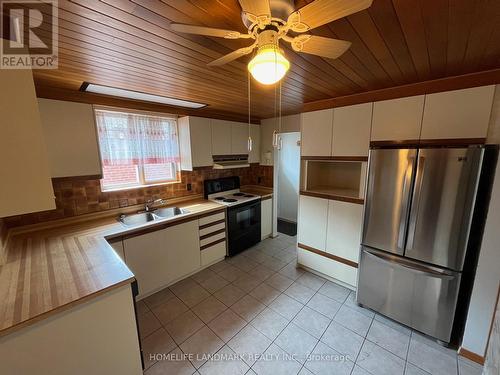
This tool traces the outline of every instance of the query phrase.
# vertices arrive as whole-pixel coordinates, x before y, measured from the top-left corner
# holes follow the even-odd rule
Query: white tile
[[[262,333],[267,337],[273,341],[282,331],[287,325],[290,322],[284,318],[270,308],[266,308],[258,315],[251,321],[251,325]]]
[[[208,361],[198,370],[201,375],[241,375],[246,374],[249,369],[248,365],[243,361],[226,345],[225,345]]]
[[[231,306],[231,309],[248,322],[249,322],[259,314],[265,307],[265,306],[256,299],[250,295],[246,295],[237,302]]]
[[[371,318],[375,317],[375,312],[367,308],[362,307],[356,303],[356,292],[352,290],[344,303],[344,304],[352,309],[357,311]]]
[[[378,321],[374,320],[368,332],[367,339],[376,344],[405,360],[406,360],[410,339],[410,335],[405,334],[382,323]]]
[[[227,308],[224,304],[214,297],[210,295],[210,297],[206,299],[197,305],[192,308],[193,311],[203,322],[208,323],[227,309]]]
[[[384,316],[377,313],[376,312],[374,319],[402,333],[407,335],[411,335],[411,329],[389,318]]]
[[[209,328],[205,326],[194,334],[181,345],[180,348],[184,353],[191,356],[190,359],[191,363],[197,368],[201,367],[208,359],[210,355],[216,353],[224,344]]]
[[[201,286],[211,293],[214,293],[221,289],[225,286],[229,284],[229,283],[230,282],[223,278],[216,274],[215,275],[201,282],[200,283]]]
[[[318,292],[327,296],[328,297],[341,303],[344,303],[349,295],[351,291],[348,289],[342,286],[329,281],[325,281],[327,282],[318,290]]]
[[[192,307],[196,305],[206,298],[210,296],[210,293],[194,281],[190,279],[186,279],[176,284],[170,288],[176,296],[184,302],[188,307]]]
[[[275,271],[278,271],[285,267],[287,264],[287,262],[283,260],[273,257],[274,258],[270,259],[263,263],[265,266]]]
[[[325,332],[321,339],[322,342],[326,343],[326,344],[340,353],[349,356],[350,361],[355,361],[362,346],[364,339],[352,331],[333,321],[332,321],[330,325]]]
[[[249,293],[251,295],[262,303],[266,305],[268,305],[278,297],[281,293],[281,292],[273,288],[265,283],[262,283]]]
[[[483,366],[480,365],[459,357],[458,362],[459,375],[481,375],[483,372]]]
[[[208,325],[223,341],[227,342],[241,330],[246,324],[244,320],[235,313],[232,310],[228,309],[210,322]]]
[[[310,300],[306,305],[317,311],[331,319],[333,319],[336,314],[341,307],[340,303],[331,299],[330,298],[319,293],[316,293]]]
[[[298,373],[303,365],[296,361],[291,356],[275,344],[272,344],[258,361],[253,365],[252,370],[259,375],[294,375]]]
[[[358,357],[356,364],[363,368],[374,375],[403,375],[405,368],[405,361],[373,343],[367,340],[366,339]]]
[[[223,269],[222,271],[218,272],[219,276],[220,276],[230,282],[234,282],[235,281],[239,278],[244,276],[248,274],[247,273],[238,268],[231,265],[229,265],[229,266]]]
[[[332,374],[339,375],[350,375],[355,364],[344,357],[344,356],[323,343],[319,342],[312,353],[305,365],[307,368],[317,375],[328,375]]]
[[[271,343],[269,339],[249,324],[228,342],[228,346],[236,353],[241,356],[244,361],[250,366],[252,366],[261,354],[268,348]]]
[[[159,361],[144,372],[145,375],[163,375],[168,374],[185,375],[189,375],[193,374],[196,370],[178,347],[177,346],[174,350],[169,353],[166,359]]]
[[[252,291],[255,288],[262,282],[258,279],[251,275],[246,275],[236,280],[233,284],[244,291],[248,293]]]
[[[250,271],[249,274],[250,275],[261,282],[274,275],[275,271],[268,268],[263,265],[259,265],[259,266]]]
[[[300,303],[284,294],[279,295],[276,299],[268,306],[288,320],[292,320],[295,316],[302,308],[304,305],[300,304]]]
[[[170,289],[166,288],[162,290],[150,296],[149,296],[142,300],[150,309],[159,305],[165,302],[174,297],[174,295]]]
[[[232,285],[227,285],[215,293],[213,295],[227,306],[229,307],[242,298],[245,294],[245,292],[238,288]]]
[[[429,373],[408,362],[406,362],[406,364],[405,375],[430,375]]]
[[[433,343],[417,334],[412,333],[407,361],[434,375],[456,375],[458,366],[457,361],[457,356],[445,348],[440,348],[437,343]]]
[[[278,273],[276,273],[271,277],[265,280],[265,283],[278,290],[282,292],[286,290],[293,282],[294,281]]]
[[[180,344],[186,340],[190,336],[204,326],[204,323],[191,311],[187,311],[175,319],[168,323],[165,327],[177,344]]]
[[[357,365],[355,365],[351,373],[351,375],[371,375],[370,373],[359,366]]]
[[[320,289],[326,281],[325,279],[313,274],[309,272],[306,272],[296,280],[298,282],[316,291]]]
[[[313,336],[318,339],[320,338],[327,328],[331,321],[330,319],[310,308],[305,306],[295,317],[292,322]]]
[[[316,292],[313,290],[299,283],[295,282],[287,289],[286,289],[284,293],[298,301],[304,304],[308,304],[307,303]]]
[[[290,323],[276,339],[274,343],[284,350],[289,354],[295,356],[298,362],[303,363],[306,361],[308,355],[311,353],[318,341],[317,339],[293,323]]]
[[[279,273],[293,280],[297,280],[299,277],[303,275],[305,271],[300,268],[295,264],[291,263],[286,266],[280,270],[279,269]]]
[[[371,323],[373,319],[368,317],[365,315],[349,308],[344,305],[339,309],[333,320],[350,329],[360,335],[364,337],[368,332]]]
[[[165,329],[161,328],[156,331],[143,340],[142,341],[143,356],[145,368],[147,368],[154,364],[157,360],[156,361],[157,356],[165,355],[172,351],[176,346],[175,342],[170,336]]]

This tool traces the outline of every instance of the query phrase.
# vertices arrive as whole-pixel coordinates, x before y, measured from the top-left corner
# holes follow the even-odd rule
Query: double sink
[[[177,207],[169,207],[165,208],[162,208],[151,211],[127,215],[122,215],[118,218],[120,222],[127,226],[134,226],[144,224],[158,220],[162,220],[189,213],[189,211],[185,209]]]

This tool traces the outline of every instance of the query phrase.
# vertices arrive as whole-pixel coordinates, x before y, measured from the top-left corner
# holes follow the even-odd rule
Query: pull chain
[[[250,74],[249,70],[247,74],[248,88],[248,136],[247,147],[249,154],[252,150],[253,146],[253,141],[251,135],[251,81]]]

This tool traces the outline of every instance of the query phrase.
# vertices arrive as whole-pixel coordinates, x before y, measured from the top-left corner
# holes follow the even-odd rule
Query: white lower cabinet
[[[298,243],[324,251],[326,244],[328,209],[328,200],[326,199],[301,195],[299,199],[299,209],[298,232]]]
[[[201,265],[204,266],[214,263],[219,260],[223,259],[226,255],[226,243],[227,242],[223,241],[202,250],[201,251]]]
[[[271,199],[265,199],[267,200],[262,200],[261,205],[261,238],[262,240],[271,236],[272,234],[272,226],[273,214],[272,216],[273,200]]]
[[[123,241],[125,258],[126,263],[134,274],[138,282],[140,298],[159,290],[176,280],[200,268],[200,253],[198,235],[198,220],[193,220],[186,223],[176,225],[134,237],[127,238]]]

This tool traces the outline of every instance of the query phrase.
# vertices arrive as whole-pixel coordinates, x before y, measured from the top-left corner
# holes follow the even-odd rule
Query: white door
[[[248,148],[248,144],[249,130],[248,124],[241,123],[237,122],[233,122],[231,125],[231,154],[241,155],[242,154],[249,154]]]
[[[231,154],[231,128],[232,122],[228,121],[214,119],[211,121],[212,141],[212,155],[227,155]]]
[[[290,222],[297,223],[297,217],[299,193],[300,157],[300,132],[293,132],[291,133],[283,133],[279,135],[280,141],[278,164],[278,176],[276,193],[278,201],[277,210],[277,215],[278,219],[283,219]]]

